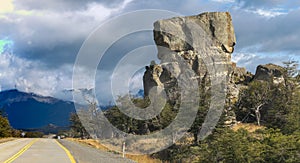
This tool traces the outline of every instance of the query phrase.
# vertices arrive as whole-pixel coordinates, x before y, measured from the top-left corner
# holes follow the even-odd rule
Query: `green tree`
[[[7,118],[3,117],[4,116],[0,115],[0,137],[8,137],[12,136],[11,133],[12,135],[11,127]]]
[[[283,83],[277,85],[271,82],[263,81],[252,81],[248,86],[248,87],[240,92],[239,100],[237,104],[235,109],[237,117],[237,120],[248,123],[252,123],[255,122],[259,125],[263,124],[263,125],[274,128],[282,128],[286,121],[286,115],[287,115],[293,94],[287,88]]]
[[[13,129],[11,131],[12,133],[12,137],[21,137],[22,135],[21,136],[22,131],[21,130]]]
[[[261,133],[261,139],[259,139],[260,142],[265,145],[265,150],[262,156],[263,157],[265,162],[275,162],[273,163],[289,162],[293,163],[294,162],[300,162],[300,142],[299,140],[300,132],[297,132],[293,134],[289,135],[285,135],[280,132],[280,130],[270,129],[266,130],[263,130],[259,133]]]
[[[297,76],[298,74],[299,76],[299,69],[298,71],[299,62],[294,60],[288,60],[290,61],[285,61],[283,62],[285,70],[286,77],[292,78]]]
[[[262,129],[251,133],[246,130],[242,129],[235,131],[228,128],[217,128],[212,135],[208,136],[204,141],[200,141],[198,145],[175,145],[161,153],[165,156],[163,160],[165,160],[173,162],[199,162],[208,163],[212,162],[235,163],[246,162],[250,163],[269,162],[275,163],[288,162],[300,162],[300,142],[299,140],[300,132],[297,132],[291,135],[285,135],[280,132],[280,130],[270,129]]]
[[[119,107],[115,106],[105,111],[105,116],[113,125],[114,126],[123,131],[127,133],[138,134],[148,134],[149,132],[153,132],[164,128],[168,126],[173,120],[176,116],[177,111],[178,112],[171,104],[167,102],[164,106],[164,107],[160,113],[160,114],[153,118],[148,120],[139,120],[129,117],[121,112]],[[152,107],[150,99],[146,98],[144,99],[132,98],[132,101],[134,105],[140,109],[144,109],[147,107]],[[128,97],[124,96],[126,97],[121,97],[117,100],[122,104],[122,109],[130,109],[132,104],[128,104]]]
[[[42,138],[44,134],[43,132],[33,131],[31,132],[27,132],[25,135],[25,137],[30,138]]]
[[[70,117],[71,127],[71,132],[73,137],[81,138],[85,138],[89,137],[89,134],[88,133],[82,124],[77,114],[75,113],[71,113]]]
[[[266,109],[267,105],[270,105],[272,101],[272,92],[270,91],[273,91],[270,83],[265,81],[254,81],[248,85],[248,88],[241,91],[240,94],[239,98],[240,98],[239,102],[237,104],[238,107],[236,111],[238,116],[237,119],[244,122],[252,122],[255,120],[259,126],[261,124],[262,112],[265,108]]]
[[[291,61],[283,62],[285,70],[285,84],[286,86],[284,90],[285,90],[286,94],[286,101],[285,103],[287,108],[285,116],[285,121],[286,123],[282,126],[281,130],[285,133],[291,133],[300,130],[300,86],[300,80],[299,67],[299,63],[298,61],[290,60]]]
[[[264,148],[265,148],[264,144],[261,144],[257,139],[253,138],[249,132],[245,130],[241,129],[236,132],[230,129],[217,129],[213,135],[206,140],[200,144],[200,151],[202,154],[200,158],[201,162],[229,162],[227,163],[235,162],[239,163],[240,162],[263,162],[262,154],[264,153]]]
[[[206,73],[199,85],[199,96],[200,94],[199,105],[197,115],[193,124],[191,127],[190,131],[193,135],[194,139],[194,144],[197,144],[199,140],[198,139],[198,134],[201,128],[206,116],[209,109],[210,103],[211,94],[210,81]]]
[[[293,95],[290,105],[288,105],[288,110],[286,115],[285,116],[286,121],[285,125],[281,128],[284,133],[286,133],[290,134],[294,132],[300,131],[300,92],[298,89]]]

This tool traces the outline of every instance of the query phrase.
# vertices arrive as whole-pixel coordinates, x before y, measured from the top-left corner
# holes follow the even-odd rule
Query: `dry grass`
[[[104,151],[111,152],[115,152],[105,146],[101,144],[98,140],[90,139],[86,139],[84,140],[80,139],[68,138],[69,140],[77,142],[88,145],[97,149]],[[162,163],[162,161],[161,160],[152,158],[148,155],[132,155],[126,154],[126,158],[133,160],[139,163]],[[252,133],[259,129],[263,129],[265,128],[264,126],[260,126],[253,124],[241,123],[239,123],[232,127],[232,130],[236,131],[239,129],[244,129],[251,133]],[[192,135],[185,135],[178,143],[177,141],[177,145],[181,145],[185,144],[185,145],[194,143],[193,142],[193,139]],[[113,142],[117,143],[116,141]]]
[[[135,161],[139,163],[162,163],[162,161],[158,159],[154,159],[147,155],[126,155],[126,158],[128,158]]]
[[[235,125],[231,128],[235,131],[237,131],[239,129],[244,129],[251,133],[254,132],[259,129],[263,129],[266,127],[262,126],[259,126],[254,124],[246,123],[239,123]]]
[[[97,149],[108,152],[111,152],[111,150],[103,145],[97,140],[91,139],[82,139],[68,138],[68,140],[74,141],[80,143],[85,144]],[[158,159],[154,159],[152,158],[148,155],[132,155],[126,154],[126,158],[133,160],[139,163],[161,163],[162,161]]]
[[[100,142],[99,144],[99,141],[92,139],[82,139],[70,138],[66,138],[69,140],[77,142],[88,145],[97,149],[99,149],[105,151],[109,151],[109,149],[101,144]]]
[[[0,138],[0,144],[3,143],[17,139],[15,138]]]

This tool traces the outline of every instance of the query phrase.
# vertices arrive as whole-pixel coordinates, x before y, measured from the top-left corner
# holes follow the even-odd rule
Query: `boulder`
[[[273,82],[275,84],[277,84],[284,83],[285,79],[284,78],[285,69],[283,67],[273,64],[267,64],[265,65],[259,65],[256,70],[255,77],[254,75],[254,80],[260,80],[264,81]]]

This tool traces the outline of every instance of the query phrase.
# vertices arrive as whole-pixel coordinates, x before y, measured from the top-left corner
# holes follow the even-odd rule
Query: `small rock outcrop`
[[[253,79],[254,75],[246,70],[246,68],[242,67],[238,67],[237,68],[236,63],[233,62],[232,65],[232,69],[233,69],[231,74],[230,83],[237,84],[246,84],[248,83]]]
[[[284,83],[285,79],[284,78],[285,69],[283,67],[273,64],[267,64],[265,65],[259,65],[256,70],[255,77],[254,75],[254,80],[260,80],[264,81],[273,82],[275,84],[277,84]]]

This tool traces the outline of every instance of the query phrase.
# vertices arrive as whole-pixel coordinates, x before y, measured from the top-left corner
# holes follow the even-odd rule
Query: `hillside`
[[[42,96],[32,93],[28,93],[22,92],[15,89],[0,92],[0,110],[7,116],[12,127],[16,129],[35,129],[47,127],[51,126],[55,126],[55,128],[60,127],[69,127],[69,117],[71,113],[75,112],[75,108],[73,103],[71,102],[61,100],[51,97],[46,97]]]

